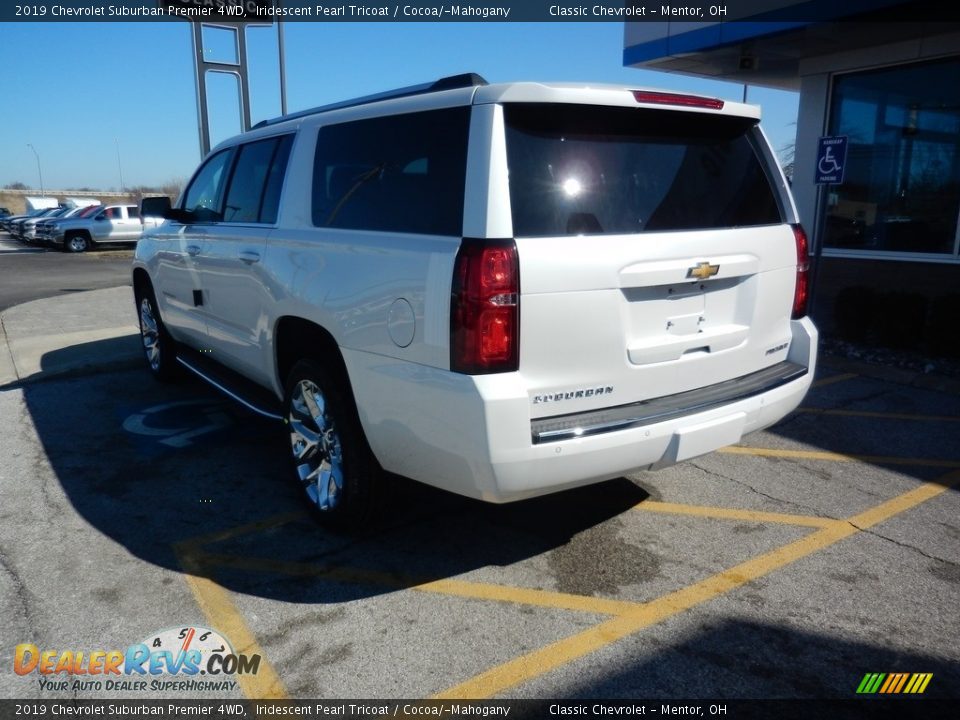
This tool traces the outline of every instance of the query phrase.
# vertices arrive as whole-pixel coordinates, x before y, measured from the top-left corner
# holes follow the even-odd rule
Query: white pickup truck
[[[283,422],[289,441],[290,473],[322,520],[339,525],[363,525],[380,502],[391,472],[486,501],[506,502],[613,478],[638,469],[661,467],[717,449],[778,421],[798,405],[810,385],[816,359],[817,331],[807,315],[808,248],[786,181],[758,124],[759,108],[719,99],[632,88],[519,83],[488,85],[476,76],[462,76],[278,118],[221,144],[205,159],[174,206],[163,198],[166,221],[139,241],[133,264],[133,282],[146,358],[152,374],[165,381],[183,366],[258,412]]]
[[[96,244],[119,243],[136,243],[144,229],[140,219],[139,208],[135,205],[111,205],[104,207],[94,214],[84,218],[68,219],[49,224],[44,228],[46,235],[37,239],[60,248],[67,252],[84,252]]]

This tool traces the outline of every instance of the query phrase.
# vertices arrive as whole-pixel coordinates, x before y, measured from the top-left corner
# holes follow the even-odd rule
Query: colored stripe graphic
[[[856,694],[920,694],[924,692],[933,677],[933,673],[866,673],[856,689]]]
[[[858,688],[857,693],[860,694],[872,694],[876,692],[885,677],[885,674],[875,673],[867,673]]]

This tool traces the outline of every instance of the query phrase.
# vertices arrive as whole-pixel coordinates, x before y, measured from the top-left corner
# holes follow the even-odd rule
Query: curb
[[[132,288],[125,286],[71,294],[67,303],[62,296],[38,299],[9,308],[0,313],[0,391],[55,378],[72,377],[135,367],[142,362],[142,349],[132,301]]]
[[[4,319],[3,314],[0,314],[0,390],[19,382],[19,376],[17,372],[12,352],[7,341],[7,336],[4,325]]]

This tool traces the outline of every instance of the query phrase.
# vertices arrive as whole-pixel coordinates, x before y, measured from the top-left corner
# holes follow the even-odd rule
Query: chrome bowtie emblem
[[[700,262],[695,266],[688,269],[687,278],[692,278],[702,280],[715,276],[719,271],[719,265],[712,265],[708,262]]]

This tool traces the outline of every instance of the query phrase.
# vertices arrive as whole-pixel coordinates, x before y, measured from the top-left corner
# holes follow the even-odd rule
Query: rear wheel
[[[159,314],[153,290],[148,284],[140,284],[135,292],[141,335],[145,358],[152,375],[157,379],[164,382],[172,380],[178,375],[176,359],[176,345],[164,326]]]
[[[89,249],[90,242],[86,236],[82,234],[75,234],[65,239],[64,248],[67,252],[76,253],[84,252]]]
[[[293,367],[286,384],[284,418],[289,435],[293,475],[304,491],[320,522],[335,529],[349,531],[361,530],[375,520],[382,494],[383,472],[367,444],[348,389],[344,387],[344,381],[323,365],[313,360],[301,360]]]

